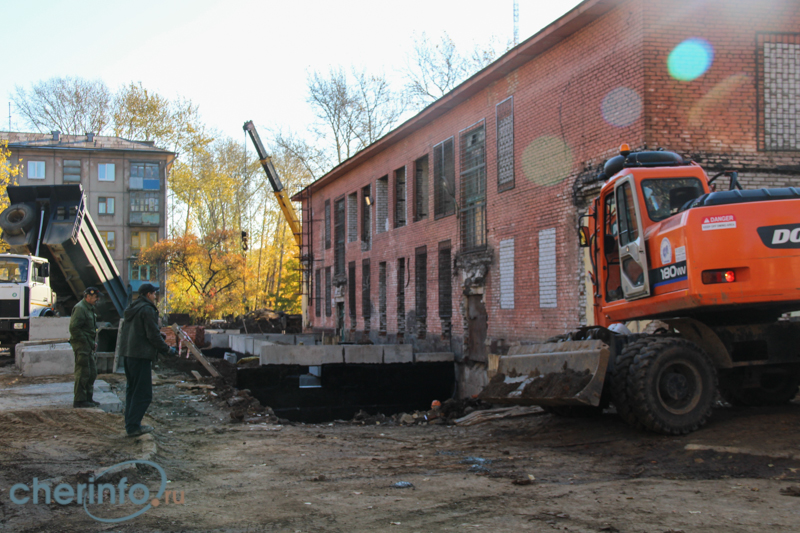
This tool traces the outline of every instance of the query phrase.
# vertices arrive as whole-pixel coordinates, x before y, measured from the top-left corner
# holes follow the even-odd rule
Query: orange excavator
[[[541,344],[514,347],[498,361],[497,372],[479,396],[494,403],[540,405],[557,414],[568,416],[591,416],[613,403],[619,415],[633,426],[667,434],[686,434],[706,424],[718,393],[734,405],[770,405],[787,403],[797,395],[800,378],[800,319],[788,315],[800,309],[800,187],[742,190],[736,172],[723,172],[710,179],[699,165],[669,151],[633,152],[624,144],[619,155],[606,162],[601,180],[606,180],[579,229],[580,245],[589,249],[595,323]],[[648,334],[634,334],[625,326],[631,321],[651,321]],[[729,190],[716,191],[719,178],[729,179]]]

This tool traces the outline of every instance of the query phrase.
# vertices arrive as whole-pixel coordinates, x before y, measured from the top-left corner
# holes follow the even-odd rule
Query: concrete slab
[[[346,345],[344,348],[344,361],[348,364],[382,364],[383,360],[383,346],[379,345]]]
[[[266,334],[266,339],[274,343],[287,345],[291,345],[296,344],[294,335],[286,334]]]
[[[253,345],[254,343],[253,351],[252,355],[260,356],[261,352],[261,346],[271,346],[276,344],[269,340],[263,340],[255,339]]]
[[[205,333],[205,340],[211,344],[208,348],[216,348],[229,349],[229,339],[230,335],[226,333],[209,333],[207,330]]]
[[[70,317],[35,317],[30,319],[29,340],[33,341],[38,340],[47,340],[51,339],[55,340],[70,339],[69,327]]]
[[[382,345],[383,349],[383,364],[406,363],[411,363],[414,361],[413,356],[413,347],[409,344],[389,344],[385,345]]]
[[[32,377],[48,375],[57,375],[74,374],[74,353],[69,343],[56,343],[27,345],[23,343],[17,344],[15,358],[19,369],[25,377]]]
[[[454,362],[454,354],[450,352],[429,352],[427,353],[418,353],[414,354],[415,362],[419,363],[422,362]]]
[[[74,397],[74,382],[63,382],[22,386],[0,389],[0,411],[20,410],[46,408],[72,408]],[[99,408],[106,412],[118,413],[124,411],[124,406],[117,396],[112,392],[108,383],[102,380],[95,381],[93,399],[101,404]]]
[[[246,335],[229,335],[229,346],[230,350],[240,353],[245,353],[246,347]]]
[[[316,337],[313,335],[296,335],[295,337],[294,344],[299,345],[316,345]]]
[[[341,346],[332,345],[330,346],[295,346],[267,345],[261,347],[260,361],[262,365],[287,364],[303,365],[314,366],[328,364],[340,364],[344,362],[343,350]]]

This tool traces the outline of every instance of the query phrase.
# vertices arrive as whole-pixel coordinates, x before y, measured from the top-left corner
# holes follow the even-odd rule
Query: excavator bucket
[[[599,406],[610,356],[609,346],[600,340],[581,340],[512,347],[507,355],[500,358],[497,372],[478,397],[488,402],[499,404],[532,405],[580,405]]]

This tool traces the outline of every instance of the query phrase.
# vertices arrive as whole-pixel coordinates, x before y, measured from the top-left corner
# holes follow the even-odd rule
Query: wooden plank
[[[202,377],[199,372],[195,371],[197,370],[192,370],[191,373],[197,381],[202,381],[203,378]]]
[[[194,356],[206,369],[210,373],[212,377],[220,377],[220,374],[214,366],[210,364],[195,345],[192,340],[176,323],[171,326],[177,337],[185,341],[187,347]]]

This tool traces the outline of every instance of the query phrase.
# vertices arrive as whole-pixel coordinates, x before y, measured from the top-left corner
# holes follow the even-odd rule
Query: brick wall
[[[576,327],[585,317],[582,255],[579,251],[576,229],[581,206],[596,192],[597,184],[584,184],[624,141],[637,148],[663,147],[697,157],[714,166],[741,165],[744,184],[797,185],[797,178],[769,171],[781,165],[797,165],[797,153],[759,153],[756,140],[755,47],[757,31],[786,31],[800,26],[797,0],[731,1],[621,0],[611,10],[440,115],[374,155],[364,158],[348,173],[314,190],[311,202],[320,213],[325,200],[353,193],[383,176],[426,155],[433,161],[432,147],[451,137],[459,154],[460,133],[483,120],[486,133],[486,211],[487,243],[492,255],[483,293],[490,341],[540,340]],[[346,261],[386,263],[387,343],[397,339],[397,283],[404,284],[406,324],[414,324],[415,249],[427,245],[427,333],[422,341],[458,350],[461,326],[454,327],[453,339],[442,338],[442,321],[433,315],[439,307],[437,261],[431,259],[440,241],[451,240],[453,259],[462,252],[458,214],[437,218],[433,214],[433,178],[428,180],[429,217],[395,229],[395,211],[388,208],[389,230],[378,234],[372,213],[372,249],[363,251],[359,241],[346,244]],[[715,54],[710,70],[694,81],[677,81],[666,69],[668,54],[685,39],[701,36],[713,43]],[[503,163],[504,184],[498,184],[498,116],[507,117],[507,103],[499,113],[496,105],[513,96],[513,141],[502,127],[503,150],[513,143],[513,188],[508,189],[507,163]],[[453,271],[452,324],[463,324],[462,285],[464,271]],[[335,318],[313,318],[313,329],[334,328]],[[322,259],[320,266],[331,263],[315,239],[315,259]],[[406,279],[397,279],[398,258],[405,258]],[[460,161],[456,157],[456,198],[461,194]],[[356,330],[364,331],[363,312],[358,308]],[[388,187],[388,206],[394,206],[395,187]],[[513,241],[513,270],[508,263],[508,243]],[[513,273],[513,284],[502,278],[500,268]],[[361,269],[357,269],[356,291],[361,291]],[[406,340],[414,328],[406,327]],[[513,300],[504,290],[513,289]]]

